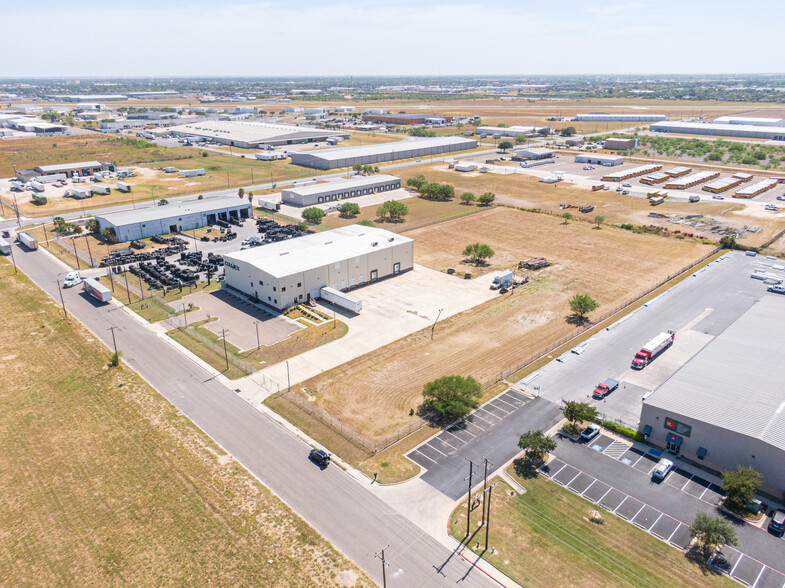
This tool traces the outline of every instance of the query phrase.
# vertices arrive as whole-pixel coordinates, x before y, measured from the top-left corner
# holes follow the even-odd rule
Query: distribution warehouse
[[[733,324],[702,349],[699,353],[644,401],[640,419],[640,429],[651,441],[680,455],[700,460],[727,470],[735,470],[737,465],[752,466],[763,475],[763,485],[780,493],[785,489],[785,393],[781,371],[771,367],[780,364],[785,351],[785,297],[769,294],[764,296]]]
[[[170,134],[182,137],[197,137],[212,140],[222,144],[247,148],[254,148],[260,145],[287,145],[323,141],[330,137],[350,138],[350,133],[345,131],[331,131],[291,125],[274,124],[244,121],[214,121],[210,120],[160,129],[156,133],[161,134]]]
[[[572,119],[575,121],[587,121],[610,122],[616,121],[621,122],[652,121],[666,121],[668,116],[660,114],[646,114],[642,113],[634,114],[619,114],[597,113],[589,113],[587,114],[578,114]]]
[[[309,206],[322,203],[398,189],[401,187],[401,179],[393,176],[392,175],[357,176],[347,179],[343,179],[332,182],[285,189],[281,192],[282,202],[296,206]]]
[[[434,155],[455,151],[474,149],[478,144],[476,140],[460,137],[436,137],[430,138],[364,146],[331,149],[315,152],[307,152],[291,153],[291,159],[292,163],[318,169],[330,169],[346,167],[351,167],[356,164],[375,164],[389,161]]]
[[[413,239],[384,230],[355,224],[348,226],[224,255],[226,285],[259,300],[265,304],[279,310],[320,296],[320,288],[327,287],[344,291],[413,269]]]
[[[236,197],[221,197],[168,204],[163,206],[113,213],[96,217],[101,231],[108,227],[114,229],[117,240],[122,242],[197,228],[213,224],[218,220],[227,220],[231,217],[236,218],[247,218],[251,216],[251,204]]]
[[[774,140],[785,140],[785,126],[768,126],[745,124],[725,124],[690,122],[673,121],[652,124],[649,128],[651,132],[670,132],[690,135],[691,134],[767,139]]]

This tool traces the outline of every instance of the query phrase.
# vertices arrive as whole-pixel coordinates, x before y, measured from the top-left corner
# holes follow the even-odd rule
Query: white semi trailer
[[[17,235],[17,241],[21,243],[30,250],[38,250],[38,241],[34,238],[28,234],[24,232],[18,232]]]
[[[359,299],[346,293],[340,291],[329,287],[322,287],[320,290],[320,298],[337,306],[358,314],[362,308],[362,301]]]
[[[95,279],[91,278],[88,278],[83,280],[83,290],[101,302],[109,302],[112,298],[111,291],[106,287],[101,284]]]

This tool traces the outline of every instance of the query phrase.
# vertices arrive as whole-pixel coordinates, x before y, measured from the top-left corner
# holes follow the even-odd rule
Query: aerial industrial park
[[[287,51],[288,75],[266,59],[240,77],[215,75],[213,56],[172,47],[172,68],[203,58],[200,75],[160,74],[162,53],[138,49],[149,75],[116,73],[72,69],[79,47],[64,47],[58,76],[25,61],[30,75],[0,78],[0,290],[3,495],[0,576],[7,585],[480,586],[785,586],[785,394],[779,370],[785,339],[785,74],[725,73],[722,64],[691,55],[685,67],[717,74],[605,74],[568,75],[518,72],[579,68],[551,38],[542,64],[497,61],[505,75],[427,75],[419,61],[446,55],[424,41],[421,56],[378,57],[391,74],[327,76],[314,69],[313,48]],[[368,48],[330,34],[322,52],[367,64]],[[346,33],[350,25],[319,9],[305,8],[302,35],[320,20]],[[254,48],[237,49],[211,48],[243,71]],[[476,54],[457,48],[444,67],[477,67]],[[456,7],[410,8],[433,25]],[[528,23],[517,7],[487,6],[512,23]],[[664,49],[652,67],[678,69],[681,58]],[[621,25],[642,12],[633,7],[601,17]],[[372,13],[399,32],[394,9]],[[121,45],[107,40],[105,49],[122,69]],[[95,23],[110,22],[110,10],[92,6]],[[288,6],[269,16],[292,24]],[[164,9],[141,7],[127,14],[156,14]],[[395,46],[388,30],[378,30],[379,41]],[[675,32],[664,32],[685,47],[690,40]],[[183,22],[196,27],[199,8]],[[24,6],[10,16],[36,15]],[[599,16],[581,7],[586,23]]]

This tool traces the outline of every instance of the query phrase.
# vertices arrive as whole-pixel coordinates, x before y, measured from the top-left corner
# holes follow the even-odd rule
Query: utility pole
[[[46,246],[50,245],[49,244],[48,239],[48,235],[45,224],[46,224],[45,222],[41,224],[45,235],[46,242]]]
[[[443,309],[439,309],[436,320],[434,322],[432,326],[431,339],[432,341],[434,337],[434,332],[436,324],[437,324]]]
[[[185,327],[187,330],[187,316],[184,302],[182,303],[184,322],[185,320]]]
[[[336,312],[334,308],[334,312],[333,329],[337,328],[336,327]]]
[[[138,264],[139,270],[139,274],[138,274],[140,285],[140,289],[142,300],[146,299],[145,298],[144,294],[144,290],[141,273],[141,264],[142,263]]]
[[[486,516],[486,505],[487,501],[485,497],[485,494],[487,490],[487,482],[488,464],[493,465],[487,458],[483,456],[485,462],[484,467],[484,472],[483,495],[483,524],[486,524],[487,519]]]
[[[494,484],[487,489],[488,493],[487,501],[488,505],[488,510],[486,524],[485,551],[489,550],[488,549],[489,538],[490,518],[490,506],[492,493],[492,489],[496,485]]]
[[[256,329],[257,345],[257,350],[261,349],[260,348],[260,343],[258,327],[258,322],[260,321],[254,321],[255,329]]]
[[[90,260],[90,263],[91,267],[95,267],[91,252],[91,251],[89,243],[88,235],[85,235],[85,240],[87,247]]]
[[[386,567],[389,567],[390,564],[386,561],[385,556],[385,549],[389,548],[389,544],[378,553],[375,553],[375,557],[379,558],[382,563],[382,567],[383,583],[382,588],[386,588]]]
[[[113,362],[116,366],[119,365],[119,357],[116,344],[116,340],[114,332],[114,328],[115,329],[119,328],[114,326],[107,329],[112,332],[113,345],[115,354],[114,359],[116,360]]]
[[[470,470],[468,478],[468,486],[467,509],[467,526],[466,535],[467,541],[470,534],[470,528],[471,506],[472,477],[473,475],[473,462],[466,457],[470,464]]]
[[[290,378],[289,363],[290,362],[286,361],[287,375],[287,383],[288,393],[292,392],[291,391]]]
[[[76,259],[77,265],[77,269],[79,270],[81,269],[79,261],[79,258],[76,246],[76,238],[75,236],[72,240],[73,245],[74,249],[74,254]]]
[[[61,302],[64,314],[64,318],[67,318],[67,313],[64,301],[62,290],[60,284],[59,277],[57,281],[59,293],[60,294]]]
[[[127,290],[128,302],[129,306],[132,302],[129,286],[128,284],[127,271],[124,271],[123,274],[125,281],[126,288]]]
[[[113,276],[112,266],[107,267],[107,274],[110,280],[110,284],[112,289],[113,294],[115,290],[115,288]]]
[[[21,224],[18,206],[16,195],[14,192],[14,205],[17,219],[17,223],[20,228],[21,228]]]
[[[225,354],[226,366],[226,370],[230,369],[229,368],[229,365],[228,354],[225,335],[225,329],[222,329],[222,335]]]

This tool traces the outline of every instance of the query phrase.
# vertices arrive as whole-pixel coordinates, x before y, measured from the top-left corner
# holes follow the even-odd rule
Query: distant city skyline
[[[595,6],[573,0],[551,3],[452,0],[418,3],[411,0],[371,0],[360,3],[335,0],[276,3],[238,0],[220,3],[140,0],[126,6],[90,0],[75,0],[65,5],[54,0],[25,4],[0,1],[0,11],[6,24],[0,46],[6,56],[0,77],[201,76],[418,75],[701,74],[784,72],[779,26],[785,16],[784,2],[763,1],[740,4],[723,1],[657,2],[622,1]]]

